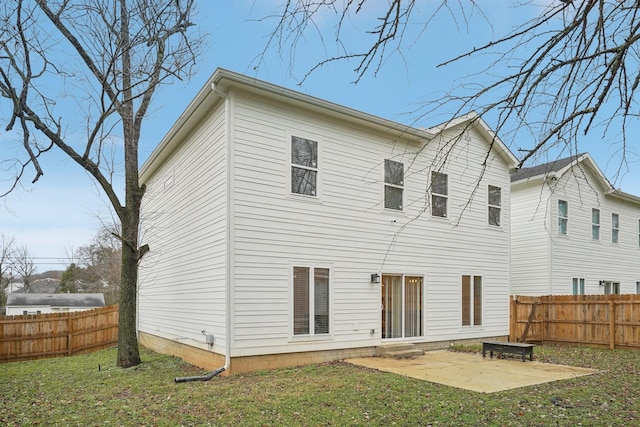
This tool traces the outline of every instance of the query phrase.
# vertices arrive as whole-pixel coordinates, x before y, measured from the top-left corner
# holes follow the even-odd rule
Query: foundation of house
[[[329,362],[340,360],[379,356],[379,346],[307,352],[303,352],[263,355],[236,357],[231,358],[230,367],[220,375],[224,376],[241,373]],[[146,333],[139,332],[139,341],[142,346],[156,352],[177,357],[188,363],[205,370],[212,371],[225,365],[225,356],[221,354],[191,346],[183,343]],[[506,336],[497,336],[478,339],[456,340],[421,343],[413,343],[414,347],[425,351],[446,349],[452,345],[473,344],[488,340],[505,340]]]

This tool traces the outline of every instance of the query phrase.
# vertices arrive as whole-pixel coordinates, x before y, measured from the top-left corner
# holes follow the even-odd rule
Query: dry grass
[[[2,401],[0,408],[0,425],[15,426],[45,425],[50,426],[176,426],[237,425],[248,426],[334,426],[355,425],[444,426],[463,425],[486,426],[581,426],[635,425],[639,423],[640,397],[640,352],[577,348],[538,347],[535,352],[539,360],[603,370],[599,374],[498,393],[482,394],[358,367],[343,363],[335,363],[215,378],[207,382],[174,383],[174,377],[194,375],[202,372],[177,359],[149,352],[143,352],[143,365],[124,371],[115,366],[115,350],[102,351],[89,355],[1,365],[0,386]]]

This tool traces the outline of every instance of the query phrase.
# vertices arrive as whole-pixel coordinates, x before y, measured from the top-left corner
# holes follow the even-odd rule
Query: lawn
[[[80,356],[0,365],[0,426],[208,426],[350,426],[354,425],[397,426],[604,426],[637,425],[640,421],[640,351],[609,350],[561,347],[537,347],[535,353],[538,360],[598,369],[603,372],[594,375],[491,394],[478,393],[353,366],[342,362],[214,378],[207,382],[174,383],[174,378],[204,373],[177,359],[146,351],[142,353],[143,365],[125,370],[115,367],[115,349]],[[523,363],[506,359],[504,363]]]

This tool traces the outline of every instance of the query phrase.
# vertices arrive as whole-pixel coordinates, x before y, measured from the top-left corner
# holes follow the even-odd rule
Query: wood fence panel
[[[112,346],[117,343],[118,325],[118,305],[86,311],[35,315],[9,316],[0,317],[0,362],[8,362],[62,356],[89,352]]]
[[[514,341],[542,342],[580,344],[612,348],[640,348],[640,295],[571,295],[569,296],[543,296],[539,297],[521,296],[512,296],[510,315],[510,338]],[[535,305],[535,312],[532,316]]]

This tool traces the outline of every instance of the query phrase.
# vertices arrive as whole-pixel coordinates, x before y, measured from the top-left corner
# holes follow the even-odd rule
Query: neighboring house
[[[376,354],[376,346],[388,343],[412,343],[422,348],[434,348],[455,341],[507,336],[509,332],[509,292],[510,176],[517,159],[475,113],[430,130],[413,128],[219,68],[212,76],[140,170],[140,180],[146,187],[141,216],[142,243],[149,243],[151,251],[142,259],[139,272],[138,321],[140,343],[155,350],[175,355],[204,368],[226,367],[228,371],[237,372]]]
[[[96,293],[50,294],[25,293],[13,293],[8,296],[6,306],[6,315],[22,315],[41,314],[63,312],[71,312],[88,310],[105,306],[105,302],[103,294]]]
[[[547,295],[637,293],[640,288],[640,197],[615,190],[588,154],[581,154],[530,168],[524,168],[512,175],[511,198],[511,249],[511,293],[517,295]]]

